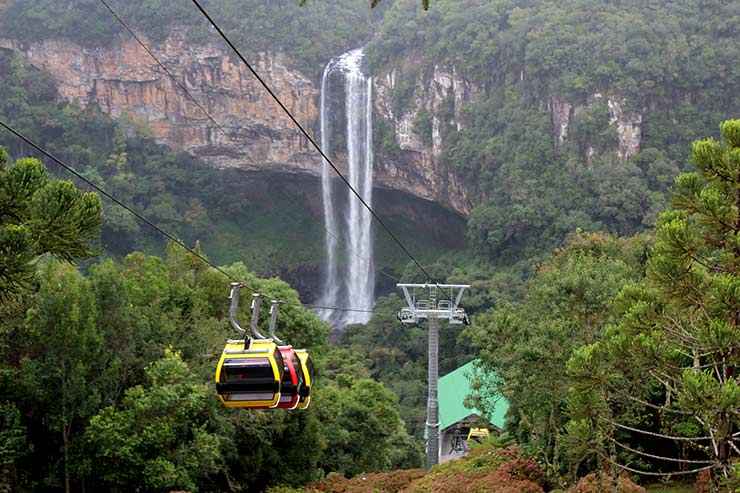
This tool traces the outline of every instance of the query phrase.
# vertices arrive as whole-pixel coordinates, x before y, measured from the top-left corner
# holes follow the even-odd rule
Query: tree
[[[415,450],[415,445],[405,432],[398,411],[398,398],[381,383],[368,379],[364,379],[320,388],[315,396],[319,419],[323,422],[322,431],[327,443],[320,465],[327,472],[340,472],[350,477],[359,473],[388,470],[390,466],[390,452],[401,444],[407,450],[394,450],[400,462],[410,462],[402,455],[410,455],[408,450]]]
[[[549,473],[557,475],[561,457],[558,441],[559,431],[568,419],[564,412],[570,380],[563,370],[567,361],[578,347],[599,340],[607,323],[612,319],[611,302],[626,281],[640,279],[643,271],[642,261],[647,243],[644,237],[620,239],[598,234],[579,233],[547,263],[540,265],[521,303],[505,305],[475,318],[469,332],[476,347],[480,348],[481,365],[471,402],[484,412],[488,411],[491,392],[502,395],[508,400],[519,439],[533,448],[549,467]]]
[[[101,225],[102,205],[98,194],[81,192],[71,182],[50,178],[46,169],[40,161],[31,158],[19,160],[7,167],[7,153],[0,146],[0,300],[15,297],[23,290],[29,287],[35,276],[34,262],[41,254],[49,253],[66,262],[89,257],[97,251],[92,242],[99,236]]]
[[[28,446],[25,427],[21,423],[20,413],[16,406],[11,402],[0,403],[0,492],[5,493],[17,490],[18,474],[17,461],[28,453]]]
[[[40,417],[47,430],[61,437],[64,468],[64,479],[65,491],[69,492],[74,477],[79,477],[78,465],[73,459],[73,449],[76,445],[77,427],[84,427],[85,421],[96,412],[101,401],[101,389],[109,386],[108,380],[116,378],[116,368],[107,367],[104,363],[106,349],[97,325],[95,297],[89,282],[70,266],[49,259],[42,264],[40,275],[41,285],[26,319],[28,332],[22,336],[29,340],[29,352],[21,359],[19,375],[27,398],[31,400],[33,408],[43,411]]]
[[[176,353],[168,350],[162,358],[147,369],[147,386],[138,385],[127,390],[120,408],[110,407],[104,409],[91,419],[85,435],[86,441],[93,450],[95,477],[105,482],[114,491],[128,491],[140,488],[147,491],[182,490],[197,491],[198,479],[220,470],[221,454],[219,438],[208,430],[210,406],[214,399],[207,384],[194,382],[195,376]]]
[[[370,4],[371,8],[374,8],[381,3],[382,0],[370,0]],[[422,5],[425,11],[429,9],[429,0],[422,0]],[[305,5],[308,1],[309,0],[300,0],[300,4],[301,6]]]
[[[371,8],[375,8],[379,3],[380,5],[381,0],[370,0]],[[429,10],[429,0],[422,0],[422,5],[424,9],[425,10]]]
[[[740,178],[740,120],[729,120],[720,125],[722,140],[709,139],[693,142],[692,163],[697,170],[677,177],[672,209],[661,214],[656,225],[656,242],[651,252],[645,282],[624,287],[617,301],[619,320],[603,341],[579,350],[569,364],[569,372],[578,384],[574,389],[574,399],[583,399],[587,392],[596,397],[599,410],[590,418],[591,429],[617,428],[623,432],[631,424],[617,418],[627,401],[639,401],[644,418],[630,427],[636,433],[659,433],[665,446],[672,439],[689,445],[694,452],[703,451],[709,456],[716,480],[729,475],[732,457],[738,455],[735,428],[740,419],[740,386],[737,373],[740,357]],[[697,464],[679,460],[679,466],[696,468]]]

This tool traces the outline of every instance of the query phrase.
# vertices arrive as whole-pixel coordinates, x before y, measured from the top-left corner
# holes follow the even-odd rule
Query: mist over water
[[[333,184],[338,178],[325,160],[322,169],[322,198],[326,231],[322,294],[320,303],[325,306],[371,310],[374,299],[374,272],[371,230],[372,217],[370,213],[346,186],[334,190]],[[372,205],[372,80],[362,72],[363,49],[355,49],[332,59],[324,70],[321,83],[320,110],[321,144],[326,153],[330,152],[332,141],[330,120],[332,111],[345,111],[345,127],[348,180],[368,205]],[[318,312],[321,318],[340,328],[348,324],[365,323],[370,319],[370,313],[323,309]],[[331,108],[330,102],[332,74],[338,73],[342,76],[345,100],[343,108]],[[346,200],[341,200],[340,193],[346,194]]]

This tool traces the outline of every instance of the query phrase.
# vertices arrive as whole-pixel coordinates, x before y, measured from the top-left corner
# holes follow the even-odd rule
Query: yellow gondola
[[[299,409],[304,409],[308,407],[310,403],[310,395],[311,387],[314,377],[314,367],[308,352],[304,349],[296,349],[295,352],[300,361],[301,369],[303,373],[304,383],[300,393],[299,401],[297,407]]]
[[[281,396],[281,384],[284,374],[284,363],[279,348],[271,339],[252,340],[250,345],[244,341],[229,341],[224,349],[216,369],[216,387],[219,398],[226,407],[259,408],[270,408],[275,407],[279,404]]]
[[[486,428],[471,428],[469,432],[467,437],[467,441],[473,440],[480,441],[489,437],[491,432]]]
[[[231,291],[230,323],[235,330],[246,335],[245,340],[228,340],[217,366],[215,376],[217,393],[222,403],[227,407],[236,407],[260,409],[279,408],[287,409],[306,408],[310,402],[310,387],[314,378],[314,369],[309,355],[305,349],[295,350],[274,335],[280,302],[273,300],[270,312],[269,339],[262,335],[258,328],[261,295],[253,293],[251,329],[251,338],[245,329],[238,324],[237,317],[240,283],[234,282]]]
[[[216,388],[220,400],[227,407],[256,408],[274,408],[279,404],[281,396],[281,383],[284,376],[284,362],[280,350],[274,340],[262,336],[257,327],[259,313],[260,295],[253,294],[251,332],[253,337],[247,336],[247,331],[238,324],[237,317],[240,283],[234,282],[231,291],[230,323],[235,330],[246,335],[244,340],[228,340],[217,365],[215,374]]]

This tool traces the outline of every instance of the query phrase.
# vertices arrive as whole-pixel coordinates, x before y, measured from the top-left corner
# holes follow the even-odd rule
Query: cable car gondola
[[[490,436],[490,432],[488,428],[471,428],[468,434],[467,439],[468,442],[472,440],[479,442],[486,439]]]
[[[284,363],[281,352],[272,340],[229,340],[222,354],[216,370],[216,387],[220,400],[226,407],[271,408],[278,406],[281,398],[281,382],[284,377]]]
[[[285,373],[285,364],[282,353],[274,341],[261,335],[257,328],[259,309],[259,295],[254,296],[252,306],[252,333],[254,337],[250,337],[236,320],[240,283],[232,283],[230,318],[231,325],[238,331],[245,334],[245,340],[228,340],[217,366],[215,376],[217,392],[222,403],[227,407],[258,408],[273,408],[279,405],[281,397],[281,388]]]
[[[284,374],[281,383],[281,396],[280,401],[276,408],[285,409],[294,409],[298,406],[300,398],[305,382],[304,374],[302,370],[299,358],[292,346],[286,345],[275,333],[275,329],[280,302],[273,300],[271,306],[270,315],[269,334],[270,338],[280,344],[279,348],[284,364]]]
[[[310,387],[314,377],[314,369],[308,352],[304,349],[293,349],[291,345],[286,345],[274,334],[280,302],[273,300],[270,312],[269,338],[264,337],[258,330],[259,310],[261,295],[254,293],[252,305],[251,337],[247,334],[244,340],[228,340],[216,370],[216,386],[221,402],[228,407],[243,407],[255,409],[270,409],[274,408],[291,409],[308,407],[310,400]],[[240,283],[232,283],[230,317],[231,325],[238,331],[246,334],[246,330],[240,327],[236,319]]]
[[[282,409],[295,409],[298,405],[300,397],[304,384],[304,378],[299,359],[295,351],[291,346],[281,346],[279,347],[284,363],[284,374],[281,385],[281,396],[279,404],[275,407]]]
[[[297,349],[295,352],[299,358],[304,379],[304,384],[300,391],[300,396],[298,405],[298,409],[304,409],[308,407],[310,403],[310,396],[311,386],[314,379],[314,367],[308,352],[304,349]]]

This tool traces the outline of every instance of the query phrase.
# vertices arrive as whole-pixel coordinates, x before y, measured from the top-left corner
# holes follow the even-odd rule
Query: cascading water
[[[334,175],[326,161],[322,169],[322,196],[326,234],[325,242],[326,256],[321,304],[325,306],[340,306],[363,310],[371,310],[374,299],[374,273],[371,231],[372,216],[352,192],[346,188],[346,202],[341,201],[333,189]],[[330,153],[332,141],[330,119],[332,109],[330,102],[332,74],[338,73],[343,77],[345,124],[347,167],[347,179],[368,205],[371,205],[373,156],[372,149],[372,80],[361,71],[361,64],[364,54],[361,48],[345,53],[329,62],[324,71],[321,84],[320,115],[321,147],[325,152]],[[367,323],[370,313],[324,309],[319,311],[320,317],[338,327],[354,323]]]

